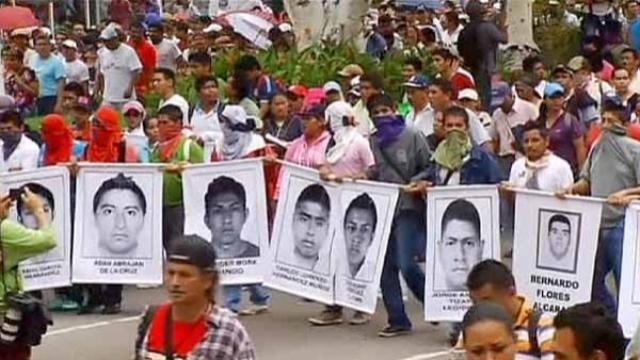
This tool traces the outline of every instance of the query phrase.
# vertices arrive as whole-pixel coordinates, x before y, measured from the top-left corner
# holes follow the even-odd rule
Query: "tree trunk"
[[[537,49],[537,46],[534,41],[533,32],[533,0],[504,0],[506,3],[506,10],[508,29],[509,45],[525,45]]]
[[[322,40],[331,40],[335,41],[352,40],[357,41],[362,38],[363,20],[369,7],[369,2],[365,0],[284,0],[285,8],[291,19],[297,39],[299,49],[303,49]]]

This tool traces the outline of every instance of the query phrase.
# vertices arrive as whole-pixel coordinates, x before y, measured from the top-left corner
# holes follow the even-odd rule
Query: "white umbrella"
[[[221,16],[233,29],[233,30],[258,47],[265,50],[271,46],[271,42],[268,38],[268,32],[274,25],[273,23],[258,15],[248,12],[232,12]]]

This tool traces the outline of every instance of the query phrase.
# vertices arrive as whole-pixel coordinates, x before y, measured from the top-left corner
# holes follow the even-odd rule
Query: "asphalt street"
[[[304,302],[295,297],[275,292],[270,312],[252,317],[243,317],[242,321],[253,339],[259,360],[291,360],[295,359],[316,360],[324,359],[341,360],[375,359],[380,360],[421,360],[450,358],[445,353],[447,349],[446,342],[447,324],[435,326],[424,322],[421,304],[412,299],[406,302],[415,330],[409,335],[388,339],[378,338],[377,331],[385,325],[386,315],[380,300],[378,310],[370,323],[362,326],[343,325],[328,327],[311,327],[305,319],[321,310],[321,304]],[[41,346],[34,349],[33,360],[125,360],[131,358],[139,315],[147,303],[161,303],[165,298],[163,289],[140,289],[129,287],[125,289],[123,311],[120,315],[78,315],[70,313],[54,313],[55,326],[50,329]]]

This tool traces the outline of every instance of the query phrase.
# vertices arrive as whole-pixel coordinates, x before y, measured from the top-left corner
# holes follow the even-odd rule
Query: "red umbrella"
[[[6,6],[0,8],[0,30],[11,30],[19,28],[30,27],[40,25],[40,21],[35,17],[33,13],[30,9],[26,7],[14,6]]]

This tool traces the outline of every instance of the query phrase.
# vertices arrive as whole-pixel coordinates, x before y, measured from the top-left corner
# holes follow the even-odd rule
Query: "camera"
[[[23,192],[23,190],[14,188],[9,190],[9,197],[14,201],[18,199]]]

